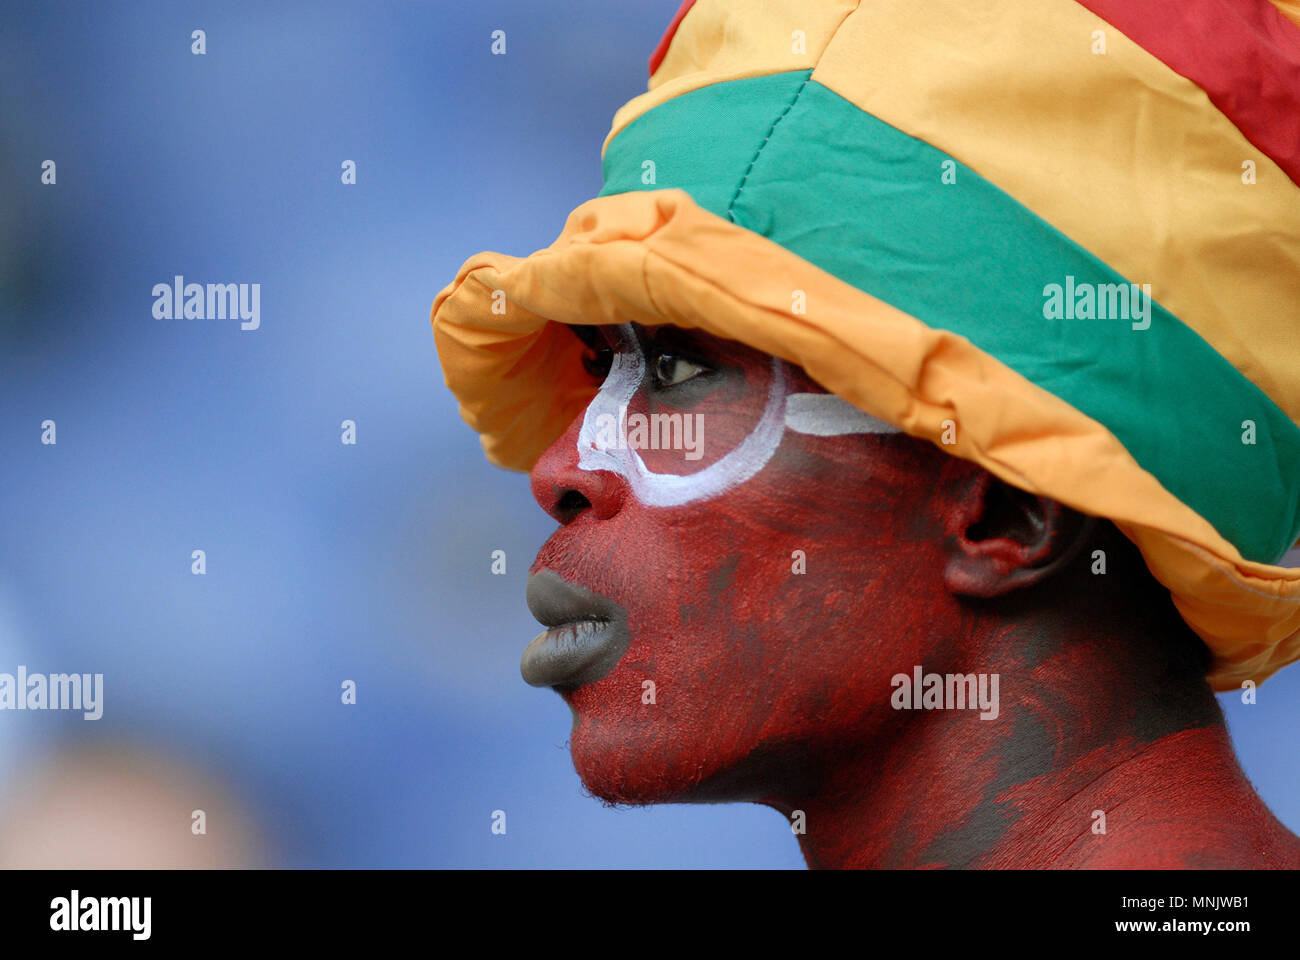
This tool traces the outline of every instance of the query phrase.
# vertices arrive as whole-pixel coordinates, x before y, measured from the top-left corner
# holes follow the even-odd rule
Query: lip
[[[596,681],[610,672],[627,649],[629,638],[625,610],[617,603],[584,587],[565,580],[551,570],[543,569],[529,577],[526,588],[526,601],[532,615],[546,628],[527,645],[521,659],[521,675],[528,684],[539,687],[549,686],[568,690]]]

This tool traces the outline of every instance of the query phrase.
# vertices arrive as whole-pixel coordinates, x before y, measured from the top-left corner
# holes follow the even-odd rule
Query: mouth
[[[525,599],[532,615],[546,628],[527,645],[521,659],[521,673],[526,683],[538,687],[548,686],[568,690],[596,681],[611,671],[626,650],[629,639],[625,611],[619,604],[576,584],[566,581],[550,570],[542,570],[528,578]]]

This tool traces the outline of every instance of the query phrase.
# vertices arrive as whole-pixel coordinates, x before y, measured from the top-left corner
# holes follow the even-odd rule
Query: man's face
[[[951,457],[867,417],[820,389],[800,369],[733,342],[677,327],[589,327],[599,366],[611,369],[600,394],[541,457],[531,473],[534,496],[562,524],[542,548],[531,570],[529,607],[551,628],[524,653],[524,673],[531,683],[555,686],[574,711],[571,747],[575,765],[589,791],[610,802],[641,803],[680,800],[760,800],[801,784],[824,751],[862,748],[900,720],[889,704],[891,676],[919,664],[942,669],[944,652],[935,648],[933,597],[940,596],[944,523],[939,479]],[[655,437],[675,449],[646,449]]]

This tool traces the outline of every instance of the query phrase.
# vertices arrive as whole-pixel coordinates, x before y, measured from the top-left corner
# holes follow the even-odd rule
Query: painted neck
[[[804,810],[803,854],[811,867],[921,868],[926,867],[1217,867],[1300,866],[1300,840],[1280,825],[1255,794],[1236,762],[1218,706],[1204,678],[1198,643],[1165,600],[1121,603],[1111,588],[1106,599],[1088,596],[1090,585],[1074,582],[1038,609],[999,610],[981,654],[962,654],[963,671],[1000,673],[1000,716],[983,721],[976,710],[902,710],[885,735],[822,758],[812,791],[771,802],[785,813]],[[1056,602],[1072,591],[1080,592],[1093,615],[1079,616],[1080,607]]]

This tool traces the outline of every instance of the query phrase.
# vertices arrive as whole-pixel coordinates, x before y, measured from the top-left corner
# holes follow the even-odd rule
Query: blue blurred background
[[[298,867],[803,866],[782,815],[749,805],[611,810],[584,794],[566,751],[570,712],[556,696],[525,687],[518,674],[519,652],[537,630],[522,601],[528,563],[554,525],[532,502],[525,477],[490,468],[442,383],[429,324],[431,300],[469,254],[488,248],[523,255],[552,241],[571,209],[600,190],[599,150],[615,109],[645,88],[646,60],[679,2],[327,3],[154,3],[3,6],[0,45],[0,670],[103,672],[107,707],[95,724],[67,714],[0,714],[0,785],[18,803],[40,770],[83,767],[109,748],[155,764],[132,789],[175,790],[187,841],[190,806],[230,811],[209,820],[207,842],[242,851],[234,861]],[[1267,803],[1293,829],[1300,828],[1299,667],[1268,681],[1255,707],[1222,698],[1243,764]],[[154,320],[152,287],[178,274],[196,282],[260,282],[262,329],[243,333],[237,320]],[[507,552],[507,575],[490,574],[492,550]],[[343,419],[356,421],[356,446],[339,443]],[[43,420],[57,422],[57,445],[39,443]],[[356,681],[357,705],[340,705],[342,681]],[[206,551],[207,575],[191,575],[192,550]],[[507,835],[490,833],[493,810],[507,812]],[[57,184],[41,184],[41,163],[56,160]],[[506,31],[507,55],[490,54],[495,29]],[[356,185],[340,183],[342,161],[356,161]],[[191,54],[192,30],[206,31],[206,54]]]

